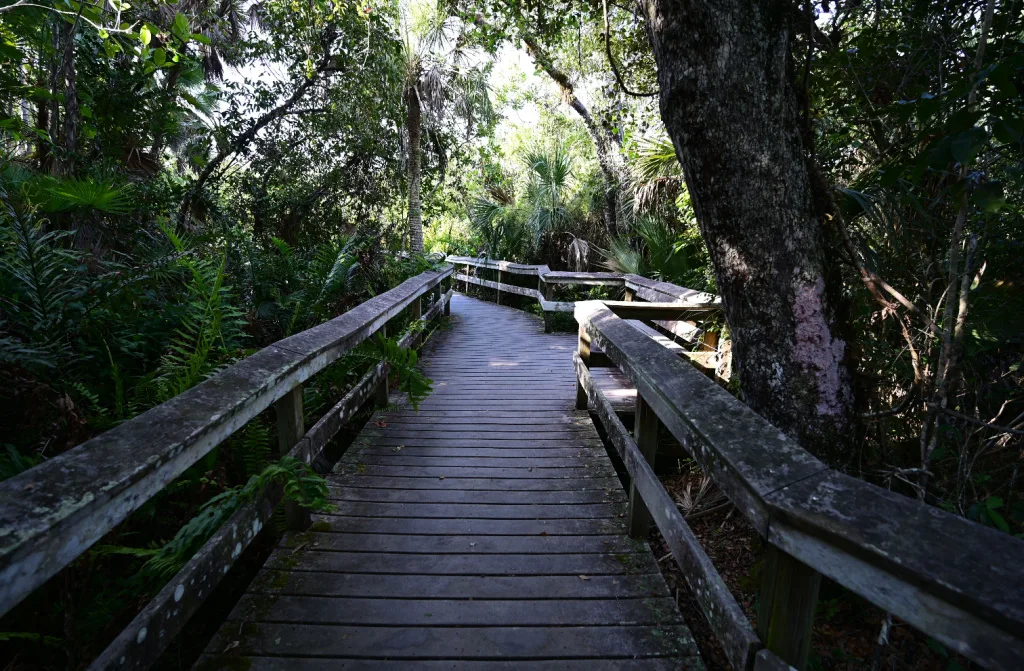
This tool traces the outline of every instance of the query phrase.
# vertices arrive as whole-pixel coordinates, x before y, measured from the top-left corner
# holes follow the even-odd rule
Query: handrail
[[[32,469],[0,483],[0,616],[6,612],[83,552],[202,457],[270,405],[294,393],[302,383],[368,338],[405,309],[411,307],[415,318],[420,318],[420,298],[429,292],[440,294],[441,283],[453,274],[452,266],[436,271],[427,271],[327,322],[272,344],[172,399]]]
[[[456,281],[496,290],[499,304],[502,292],[537,299],[544,314],[546,331],[551,331],[551,316],[555,313],[572,313],[576,303],[572,301],[553,301],[554,290],[557,285],[611,286],[624,288],[628,302],[635,298],[655,303],[686,303],[706,305],[720,309],[721,303],[719,296],[668,283],[650,279],[637,275],[612,272],[585,272],[551,271],[547,265],[522,264],[482,257],[453,256],[447,256],[447,261],[457,266],[465,266],[465,272],[457,272],[454,277]],[[666,332],[689,339],[687,332],[694,329],[680,326],[675,319],[654,320],[656,325]],[[537,288],[526,288],[501,281],[506,274],[537,277]],[[477,277],[469,272],[470,267],[498,271],[498,281]]]
[[[581,329],[577,363],[579,384],[588,400],[596,406],[619,450],[635,456],[618,431],[588,372],[590,347],[596,345],[637,386],[637,421],[647,409],[684,446],[773,549],[766,564],[757,629],[769,650],[796,667],[804,664],[820,573],[830,578],[984,666],[1000,669],[1024,669],[1024,541],[832,470],[724,390],[651,339],[640,334],[601,301],[578,302],[575,315]],[[715,631],[728,640],[736,632],[719,622],[701,594],[707,573],[688,571],[687,576]],[[631,509],[636,495],[651,508],[663,502],[649,484],[631,486]],[[737,668],[749,668],[755,661],[742,639],[729,658]],[[684,536],[690,532],[680,517],[661,530],[667,539]],[[680,563],[686,567],[692,547],[684,546]],[[655,515],[655,522],[663,523],[668,517]],[[746,649],[746,659],[732,659]],[[653,451],[641,456],[653,462]]]

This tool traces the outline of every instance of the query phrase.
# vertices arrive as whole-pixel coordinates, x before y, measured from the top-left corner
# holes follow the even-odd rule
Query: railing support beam
[[[810,648],[811,634],[821,577],[819,573],[773,545],[768,545],[763,562],[762,584],[757,619],[757,632],[767,648],[789,664],[799,670],[806,668]]]
[[[553,301],[555,288],[555,285],[545,282],[543,278],[538,279],[538,290],[544,297],[545,301]],[[545,309],[544,314],[545,333],[551,333],[553,329],[553,314]]]
[[[578,346],[577,352],[580,359],[588,369],[590,366],[591,340],[584,325],[580,323]],[[576,402],[575,406],[577,410],[586,410],[588,407],[588,395],[586,390],[577,377],[576,386]]]
[[[305,434],[302,392],[301,383],[274,403],[277,421],[278,441],[279,454],[283,456],[289,453]],[[285,510],[288,529],[295,531],[302,531],[308,528],[312,522],[309,510],[300,506],[296,501],[285,501]]]
[[[374,406],[379,409],[383,409],[387,407],[389,402],[389,382],[390,374],[387,373],[374,390],[373,393]],[[381,338],[387,338],[386,326],[381,328],[378,332]]]
[[[656,457],[658,432],[660,423],[655,413],[638,392],[636,402],[634,420],[634,441],[646,461],[653,469]],[[647,538],[651,521],[651,515],[635,484],[631,480],[629,488],[629,501],[627,513],[629,535],[633,538]]]

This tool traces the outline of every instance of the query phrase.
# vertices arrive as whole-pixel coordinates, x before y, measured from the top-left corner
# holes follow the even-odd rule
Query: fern
[[[90,389],[82,382],[76,381],[70,384],[70,389],[87,402],[86,404],[89,409],[101,418],[105,418],[108,414],[108,410],[103,405],[98,394]]]
[[[222,254],[219,259],[195,258],[185,252],[185,243],[169,226],[160,226],[180,256],[177,262],[187,271],[189,278],[186,287],[187,300],[185,314],[160,364],[155,380],[158,401],[165,401],[192,387],[214,371],[217,353],[225,357],[232,349],[231,340],[241,332],[242,313],[230,305],[230,289],[224,285],[226,256]]]
[[[386,363],[397,377],[398,389],[407,396],[414,409],[418,409],[418,404],[431,393],[433,381],[425,377],[416,366],[419,357],[414,349],[402,349],[395,339],[386,338],[378,334],[378,336],[365,342],[347,356],[353,367],[361,363],[368,363],[372,366],[380,362]]]
[[[35,632],[6,632],[0,631],[0,642],[22,641],[38,643],[50,648],[61,649],[64,647],[64,639]]]
[[[238,508],[259,496],[270,486],[281,486],[285,500],[294,501],[307,508],[320,511],[330,510],[331,506],[327,500],[328,491],[326,480],[311,470],[307,465],[291,457],[285,456],[277,463],[267,466],[256,475],[251,476],[245,485],[228,489],[205,503],[198,514],[182,527],[171,541],[157,550],[126,548],[135,552],[136,556],[150,557],[141,569],[142,575],[165,580],[176,574],[192,556]]]
[[[41,462],[41,458],[35,455],[25,455],[20,452],[16,446],[9,444],[4,444],[2,450],[0,450],[0,480],[4,480],[19,474],[31,468]]]
[[[26,343],[15,336],[5,333],[5,324],[0,321],[0,362],[25,367],[39,367],[52,368],[56,367],[56,358],[53,348],[43,347],[37,347]]]
[[[260,473],[271,461],[271,447],[269,431],[264,423],[258,419],[254,419],[246,427],[242,442],[242,460],[246,475],[251,477]]]
[[[82,260],[79,253],[62,248],[61,242],[71,236],[71,232],[57,230],[47,231],[35,218],[32,210],[19,214],[9,200],[6,190],[0,184],[0,198],[5,206],[5,217],[0,233],[0,273],[3,277],[4,300],[21,333],[31,334],[31,347],[40,351],[50,351],[55,357],[59,349],[59,340],[66,335],[64,325],[66,312],[71,304],[83,294],[72,269]],[[17,347],[7,347],[7,357],[17,356]]]

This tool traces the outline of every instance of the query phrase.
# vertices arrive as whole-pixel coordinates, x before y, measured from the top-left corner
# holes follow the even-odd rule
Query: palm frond
[[[98,181],[91,178],[75,179],[41,176],[31,181],[25,188],[27,198],[45,212],[64,212],[74,210],[94,210],[110,214],[123,214],[133,211],[130,186]]]

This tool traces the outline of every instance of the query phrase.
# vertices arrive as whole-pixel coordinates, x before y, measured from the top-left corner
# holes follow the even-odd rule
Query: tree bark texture
[[[854,423],[850,362],[847,343],[838,336],[836,313],[839,286],[834,281],[823,218],[819,213],[803,143],[790,52],[790,3],[778,0],[641,0],[659,73],[661,114],[682,165],[700,230],[709,250],[732,339],[735,364],[745,402],[789,435],[820,455],[849,444]]]
[[[76,48],[75,39],[77,20],[73,25],[63,27],[59,32],[63,44],[63,52],[59,55],[61,66],[60,80],[63,88],[65,109],[61,139],[62,145],[57,164],[57,173],[63,176],[70,176],[74,174],[78,144],[78,135],[80,111],[77,94],[76,71]]]
[[[412,253],[423,253],[424,249],[422,222],[421,188],[422,166],[421,138],[422,132],[422,113],[420,100],[415,85],[406,86],[404,97],[407,111],[407,124],[409,139],[408,192],[408,219],[410,239],[410,248]]]

